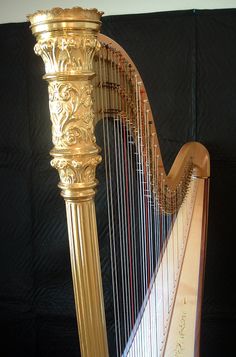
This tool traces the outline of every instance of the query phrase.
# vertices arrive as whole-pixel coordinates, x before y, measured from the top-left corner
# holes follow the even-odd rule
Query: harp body
[[[49,100],[54,148],[51,152],[53,159],[51,163],[59,172],[62,195],[66,202],[67,220],[76,311],[82,357],[108,357],[108,348],[100,266],[94,198],[97,183],[96,176],[96,166],[101,162],[100,149],[97,145],[94,133],[95,126],[102,126],[104,138],[103,156],[105,168],[112,274],[116,356],[148,357],[199,356],[199,324],[206,235],[209,179],[209,156],[207,150],[199,143],[187,143],[180,151],[168,175],[165,173],[154,122],[146,91],[135,65],[120,46],[105,36],[99,34],[101,13],[94,9],[88,10],[79,8],[63,9],[56,8],[49,11],[38,12],[30,16],[31,27],[37,41],[34,51],[44,59],[46,72],[44,77],[49,83]]]

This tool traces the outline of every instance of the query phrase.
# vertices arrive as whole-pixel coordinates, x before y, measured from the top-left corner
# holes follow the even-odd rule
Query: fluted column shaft
[[[107,344],[103,334],[106,328],[104,312],[103,306],[98,306],[99,301],[103,302],[101,280],[99,250],[98,246],[96,220],[95,219],[95,208],[93,200],[81,202],[66,202],[67,220],[68,224],[70,252],[74,291],[76,302],[76,311],[80,332],[81,350],[83,356],[107,356]],[[95,331],[89,334],[88,331]]]

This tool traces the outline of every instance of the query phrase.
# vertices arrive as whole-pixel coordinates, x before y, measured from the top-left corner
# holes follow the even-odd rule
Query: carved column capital
[[[92,64],[94,55],[100,48],[100,44],[94,34],[84,33],[74,35],[68,34],[66,37],[64,34],[56,37],[44,38],[40,38],[34,48],[36,54],[41,56],[44,61],[46,74],[44,78],[50,78],[49,75],[53,75],[58,76],[59,74],[70,75],[76,75],[92,72]]]

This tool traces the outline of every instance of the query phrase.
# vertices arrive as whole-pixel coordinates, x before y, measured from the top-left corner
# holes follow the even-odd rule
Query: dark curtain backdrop
[[[155,118],[166,169],[169,169],[177,152],[186,141],[197,140],[203,143],[210,152],[212,166],[209,221],[209,230],[202,318],[201,357],[235,357],[236,311],[235,275],[236,238],[234,230],[234,210],[236,189],[236,9],[209,11],[185,11],[104,17],[102,32],[113,38],[125,48],[137,66],[144,80]],[[26,23],[0,25],[0,188],[0,331],[1,352],[6,345],[7,349],[2,356],[47,357],[79,357],[79,352],[72,286],[64,202],[59,194],[57,172],[50,167],[51,134],[48,108],[47,85],[41,80],[44,70],[42,62],[33,52],[34,40]],[[107,225],[104,219],[104,199],[102,195],[104,187],[101,182],[97,197],[97,213],[108,328],[112,357],[113,331],[112,304],[107,239]],[[99,169],[100,182],[104,173]]]

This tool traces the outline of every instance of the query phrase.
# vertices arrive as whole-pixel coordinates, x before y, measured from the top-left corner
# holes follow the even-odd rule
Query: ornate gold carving
[[[27,16],[28,20],[32,23],[32,25],[40,20],[40,19],[45,21],[48,20],[59,20],[63,21],[66,17],[67,21],[69,19],[89,20],[100,21],[100,17],[104,14],[101,12],[94,8],[92,9],[85,9],[80,7],[66,8],[64,8],[56,7],[49,10],[39,10],[34,13]]]
[[[35,53],[41,56],[45,64],[46,73],[45,77],[49,82],[49,106],[52,125],[52,137],[54,148],[51,153],[54,157],[51,163],[58,170],[60,177],[60,187],[71,191],[73,197],[74,185],[80,183],[79,188],[86,191],[86,186],[91,188],[91,184],[96,185],[95,174],[96,165],[100,162],[99,149],[96,144],[94,133],[93,86],[91,80],[94,76],[93,65],[94,54],[100,49],[100,43],[97,38],[97,33],[99,29],[101,13],[95,9],[89,10],[78,7],[70,9],[53,8],[53,10],[39,11],[29,16],[32,30],[36,37]],[[78,191],[75,196],[78,197]]]
[[[62,184],[69,185],[77,183],[85,183],[89,184],[95,182],[95,175],[96,167],[102,160],[100,155],[93,156],[95,157],[86,156],[82,158],[80,157],[77,159],[73,159],[55,158],[51,161],[51,165],[57,169],[59,173],[61,182]]]
[[[100,48],[100,43],[94,35],[89,34],[83,35],[82,34],[79,36],[71,36],[61,37],[46,39],[39,39],[34,49],[36,54],[41,56],[45,64],[45,68],[46,74],[65,73],[70,75],[73,74],[79,74],[82,72],[92,72],[93,60],[94,55]]]
[[[76,83],[66,82],[54,81],[49,84],[49,103],[52,125],[52,132],[53,142],[56,148],[66,148],[77,145],[92,143],[95,143],[94,128],[93,120],[94,120],[93,102],[92,97],[93,86],[87,81],[75,82]]]

